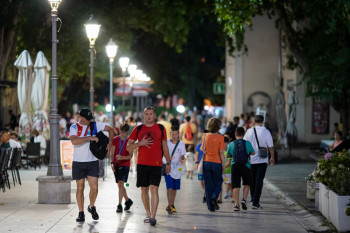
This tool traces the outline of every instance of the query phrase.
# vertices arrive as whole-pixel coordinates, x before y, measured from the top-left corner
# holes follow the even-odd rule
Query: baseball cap
[[[94,118],[92,112],[88,109],[81,109],[79,113],[80,115],[81,116],[85,118],[85,119],[90,121]]]

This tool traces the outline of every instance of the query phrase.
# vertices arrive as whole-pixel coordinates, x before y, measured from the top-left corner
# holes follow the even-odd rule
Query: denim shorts
[[[86,176],[97,177],[98,179],[99,167],[99,162],[97,161],[85,162],[81,162],[73,161],[72,168],[72,179],[75,180],[84,179],[88,177]]]

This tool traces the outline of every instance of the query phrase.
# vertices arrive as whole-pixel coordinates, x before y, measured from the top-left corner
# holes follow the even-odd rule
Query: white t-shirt
[[[255,155],[250,155],[251,161],[250,159],[251,164],[269,163],[268,162],[268,158],[261,158],[259,155],[258,145],[255,137],[254,128],[249,128],[251,129],[248,129],[243,139],[249,141],[252,145],[255,152]],[[259,142],[260,147],[273,147],[273,140],[270,132],[264,127],[259,126],[255,126],[256,131]]]
[[[22,148],[22,147],[19,142],[15,141],[15,140],[10,138],[9,141],[11,149],[12,148]]]
[[[96,161],[97,159],[92,153],[90,150],[90,141],[88,141],[84,143],[79,145],[74,145],[74,148],[73,161],[80,162],[87,162]],[[81,131],[82,132],[79,132],[80,137],[86,137],[90,136],[90,129],[89,125],[82,125],[77,122],[70,127],[70,136],[78,136],[78,130],[80,127]],[[105,126],[106,125],[100,122],[96,122],[96,127],[97,129],[93,135],[94,136],[95,136],[97,132],[102,131],[104,130]]]
[[[34,137],[34,143],[40,143],[40,155],[45,155],[46,145],[46,139],[41,135],[36,136],[38,137]]]
[[[184,142],[180,140],[178,145],[171,160],[171,169],[170,176],[174,179],[180,179],[182,175],[182,171],[179,171],[179,168],[181,168],[180,160],[181,156],[184,156],[186,152],[185,146]],[[177,143],[173,144],[168,138],[167,143],[169,151],[169,155],[171,158],[171,153],[172,153],[176,144]],[[163,156],[163,163],[166,163],[166,160]]]

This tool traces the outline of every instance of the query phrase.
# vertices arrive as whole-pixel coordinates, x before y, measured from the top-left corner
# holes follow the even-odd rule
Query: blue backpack
[[[246,150],[246,141],[242,139],[243,140],[235,140],[234,143],[235,147],[234,148],[234,163],[238,165],[242,165],[246,164],[249,158],[249,155]]]

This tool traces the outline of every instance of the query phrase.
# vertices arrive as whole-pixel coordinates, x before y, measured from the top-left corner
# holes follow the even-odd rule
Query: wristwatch
[[[199,164],[198,160],[196,163],[195,161],[195,164]]]
[[[166,163],[166,165],[170,165],[170,163]]]

